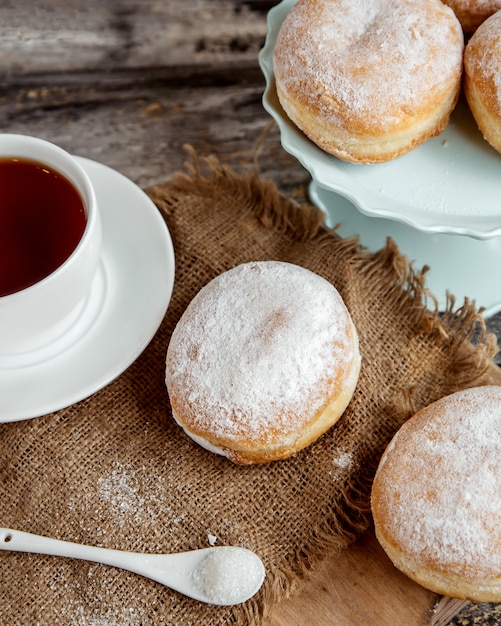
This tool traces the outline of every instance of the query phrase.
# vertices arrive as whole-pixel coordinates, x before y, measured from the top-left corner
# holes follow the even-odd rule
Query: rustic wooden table
[[[0,5],[0,130],[30,134],[51,140],[75,154],[99,161],[125,174],[142,188],[168,180],[187,161],[183,145],[191,144],[199,155],[214,154],[238,172],[251,171],[257,166],[262,175],[275,181],[281,191],[301,201],[307,199],[309,174],[281,148],[279,132],[260,103],[265,83],[258,64],[258,53],[265,40],[267,11],[277,2],[261,0],[47,0],[40,4],[24,0],[1,0]],[[418,626],[433,622],[435,595],[412,583],[392,567],[370,531],[342,555],[327,558],[322,568],[300,587],[298,594],[275,609],[269,626],[316,624]],[[487,321],[489,328],[501,336],[501,314]],[[451,606],[451,614],[457,612],[457,606]]]

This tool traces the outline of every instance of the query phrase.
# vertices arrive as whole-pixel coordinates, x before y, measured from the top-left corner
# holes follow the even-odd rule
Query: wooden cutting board
[[[372,527],[350,548],[326,560],[310,580],[304,582],[298,592],[273,610],[268,626],[424,626],[430,623],[434,607],[438,599],[437,595],[414,583],[395,568],[378,543]]]

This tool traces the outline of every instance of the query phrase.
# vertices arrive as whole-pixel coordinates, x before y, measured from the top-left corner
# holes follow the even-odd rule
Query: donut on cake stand
[[[483,138],[464,100],[460,99],[447,127],[441,134],[401,157],[384,163],[364,165],[345,162],[323,151],[296,127],[283,110],[277,96],[273,66],[273,51],[278,32],[285,17],[297,0],[284,0],[269,12],[267,38],[259,57],[260,65],[267,82],[262,104],[278,124],[284,149],[299,160],[311,175],[310,200],[326,213],[326,226],[341,225],[338,231],[341,236],[359,235],[361,244],[373,251],[382,248],[390,236],[418,270],[428,264],[427,286],[437,298],[440,310],[446,306],[448,291],[459,299],[467,297],[484,309],[484,316],[490,316],[501,311],[501,289],[496,289],[498,268],[501,263],[501,156]]]

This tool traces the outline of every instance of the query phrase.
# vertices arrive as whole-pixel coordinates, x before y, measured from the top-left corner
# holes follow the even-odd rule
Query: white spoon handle
[[[95,547],[75,543],[37,535],[13,529],[0,528],[0,550],[35,553],[72,558],[90,561],[108,565],[131,571],[155,580],[175,589],[178,587],[176,577],[188,575],[208,550],[199,550],[185,553],[160,555],[156,554],[145,554]]]
[[[130,562],[130,557],[135,553],[129,553],[120,551],[88,546],[41,536],[17,530],[5,528],[0,528],[0,550],[35,553],[80,559],[106,564],[127,569]]]
[[[3,528],[0,531],[0,549],[3,550],[34,553],[65,557],[95,562],[124,569],[147,577],[188,595],[193,596],[184,583],[184,579],[196,565],[197,561],[201,559],[206,550],[193,551],[189,553],[158,555],[142,554],[124,551],[89,546],[37,535],[21,531]],[[188,558],[191,553],[193,558]]]

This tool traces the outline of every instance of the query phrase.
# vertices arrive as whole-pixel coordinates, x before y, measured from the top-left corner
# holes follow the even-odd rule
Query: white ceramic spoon
[[[238,604],[251,598],[260,588],[266,575],[263,563],[255,553],[244,548],[225,546],[208,548],[174,554],[145,554],[94,547],[63,541],[6,528],[0,528],[0,550],[26,552],[75,558],[109,565],[133,572],[154,580],[189,597],[206,603],[218,605],[229,605]]]

